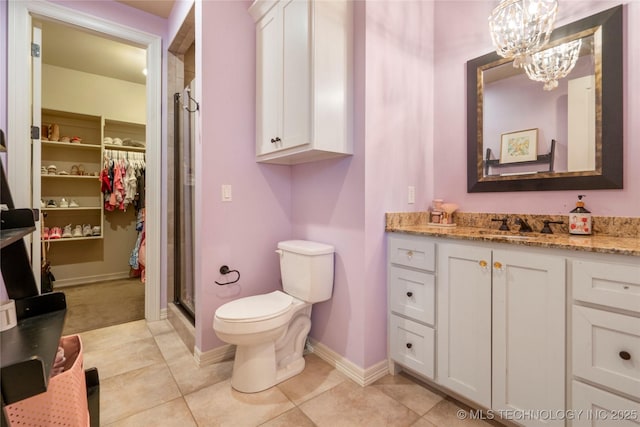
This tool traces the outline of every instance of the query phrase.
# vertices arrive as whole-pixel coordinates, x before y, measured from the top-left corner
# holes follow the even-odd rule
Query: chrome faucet
[[[531,232],[533,231],[530,225],[525,220],[520,217],[516,217],[515,222],[515,223],[520,225],[519,232]]]

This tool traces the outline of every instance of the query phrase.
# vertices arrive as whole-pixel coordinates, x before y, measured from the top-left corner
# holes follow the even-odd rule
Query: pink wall
[[[434,168],[435,196],[457,202],[463,211],[553,214],[565,213],[574,207],[576,191],[485,193],[467,194],[466,189],[466,102],[465,61],[492,51],[492,47],[486,19],[495,5],[493,1],[456,1],[452,2],[437,2],[435,10],[435,88],[435,157],[437,161]],[[632,118],[640,115],[640,74],[629,71],[637,69],[640,58],[640,2],[624,1],[625,7],[625,50],[624,149],[624,190],[580,190],[587,195],[587,205],[593,213],[604,215],[629,216],[640,216],[640,171],[631,160],[640,158],[640,123]],[[558,27],[614,6],[621,2],[591,0],[576,2],[560,1]]]
[[[268,292],[280,288],[279,260],[274,252],[278,241],[291,238],[291,169],[287,166],[267,165],[255,163],[255,25],[248,13],[249,1],[196,1],[196,41],[196,56],[197,84],[201,113],[201,137],[197,144],[196,187],[196,345],[203,352],[223,344],[215,335],[212,326],[214,311],[222,304],[239,297]],[[239,284],[220,287],[213,282],[222,279],[218,271],[223,263],[242,272]],[[221,202],[221,184],[232,184],[233,202]]]
[[[432,2],[356,2],[355,4],[355,148],[353,157],[295,166],[292,173],[292,211],[293,233],[295,237],[322,241],[336,245],[336,270],[333,299],[314,306],[311,336],[358,365],[365,368],[386,359],[386,241],[384,231],[384,212],[423,210],[433,194],[430,176],[433,140],[431,135],[433,106],[430,88],[432,83],[432,34],[429,28],[433,11]],[[407,205],[407,188],[410,184],[416,187],[416,204]]]

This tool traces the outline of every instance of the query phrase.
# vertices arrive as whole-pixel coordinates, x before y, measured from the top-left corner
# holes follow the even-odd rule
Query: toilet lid
[[[223,305],[217,309],[215,315],[219,318],[228,321],[237,321],[235,322],[266,320],[277,316],[288,310],[294,299],[289,295],[280,291],[275,291],[270,293],[241,298],[230,302]]]

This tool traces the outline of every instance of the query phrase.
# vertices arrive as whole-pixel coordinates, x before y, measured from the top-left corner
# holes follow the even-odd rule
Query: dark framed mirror
[[[579,56],[575,66],[565,78],[559,80],[558,89],[543,90],[543,83],[530,80],[522,69],[513,68],[511,60],[507,60],[492,52],[467,62],[467,192],[478,192],[613,189],[623,188],[623,6],[618,6],[556,29],[552,33],[548,48],[580,40]],[[518,141],[527,141],[527,152],[512,152],[513,147],[518,147]]]

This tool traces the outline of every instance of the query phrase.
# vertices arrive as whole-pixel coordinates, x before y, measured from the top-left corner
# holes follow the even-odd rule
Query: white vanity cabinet
[[[256,0],[248,10],[256,22],[256,161],[283,164],[293,164],[352,154],[352,39],[353,27],[352,2],[348,0],[320,1],[307,0]]]
[[[612,425],[640,426],[640,266],[638,262],[621,262],[619,256],[608,262],[589,259],[571,259],[569,276],[573,292],[572,319],[572,407],[589,415],[574,421],[573,426]]]
[[[437,358],[438,362],[436,382],[485,407],[500,410],[564,409],[565,357],[565,261],[562,257],[544,255],[530,250],[508,250],[492,245],[455,244],[438,242],[437,308],[438,316]],[[554,425],[528,419],[524,425]]]
[[[389,238],[388,298],[389,304],[389,352],[391,360],[400,364],[430,379],[434,379],[435,359],[435,278],[434,274],[435,262],[435,244],[420,237],[404,235]]]

